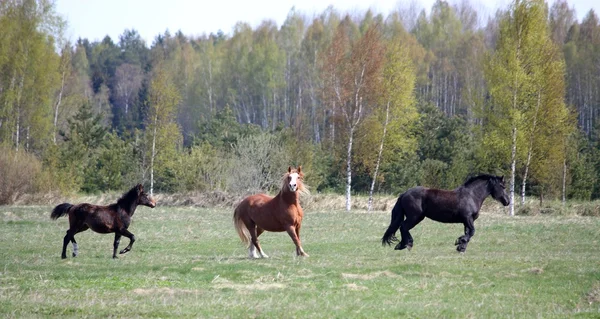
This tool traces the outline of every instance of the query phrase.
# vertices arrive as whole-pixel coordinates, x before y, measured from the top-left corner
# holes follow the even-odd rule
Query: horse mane
[[[117,200],[117,205],[121,207],[126,208],[139,197],[138,188],[142,185],[136,185]]]
[[[496,177],[496,176],[488,174],[482,174],[468,178],[466,182],[462,185],[464,186],[468,186],[476,181],[481,180],[488,180],[495,179]]]

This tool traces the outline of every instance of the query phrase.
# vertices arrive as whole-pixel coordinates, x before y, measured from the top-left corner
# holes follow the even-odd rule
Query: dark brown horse
[[[82,232],[90,228],[94,231],[100,233],[115,233],[115,237],[113,247],[113,258],[117,258],[116,254],[121,236],[124,236],[130,239],[129,245],[124,249],[120,251],[120,255],[130,251],[135,240],[135,236],[128,230],[133,215],[138,205],[142,205],[154,208],[156,204],[155,200],[145,193],[142,185],[138,184],[119,199],[117,203],[106,206],[101,206],[85,203],[74,205],[67,203],[60,204],[54,208],[51,214],[51,219],[56,219],[68,213],[70,226],[63,240],[62,259],[66,258],[66,249],[69,242],[73,243],[73,257],[76,257],[78,253],[78,246],[74,238],[75,234]]]
[[[258,238],[264,231],[279,232],[286,231],[293,241],[296,246],[296,254],[299,256],[309,256],[303,250],[300,239],[300,232],[303,215],[303,211],[299,202],[299,193],[306,191],[303,182],[303,174],[300,165],[296,170],[289,167],[287,172],[283,177],[283,184],[279,193],[274,197],[263,194],[258,194],[247,197],[236,207],[233,218],[235,228],[239,236],[243,243],[247,244],[250,258],[269,258],[263,251],[259,243]]]
[[[392,220],[382,239],[382,244],[390,245],[394,241],[398,241],[394,234],[400,227],[401,241],[396,245],[395,250],[401,250],[405,248],[411,249],[413,245],[413,239],[409,231],[426,217],[444,223],[462,223],[464,227],[464,234],[457,239],[455,243],[459,252],[465,252],[468,243],[475,233],[474,222],[478,217],[483,201],[490,195],[505,206],[509,205],[509,198],[505,191],[504,176],[480,175],[469,179],[462,185],[452,191],[417,187],[412,188],[401,194],[392,211]]]

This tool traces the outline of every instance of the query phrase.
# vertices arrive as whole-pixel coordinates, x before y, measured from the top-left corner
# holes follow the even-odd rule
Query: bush
[[[5,205],[12,204],[22,195],[36,191],[36,181],[41,171],[41,163],[35,156],[22,151],[16,151],[8,147],[0,147],[0,204]]]

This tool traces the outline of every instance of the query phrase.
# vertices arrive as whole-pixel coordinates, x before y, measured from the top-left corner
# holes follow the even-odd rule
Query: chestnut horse
[[[464,234],[457,239],[455,243],[459,252],[465,252],[468,243],[475,233],[474,221],[478,218],[480,209],[484,200],[489,196],[500,202],[505,206],[509,205],[509,198],[505,190],[504,177],[484,174],[469,179],[462,185],[452,191],[419,187],[412,188],[400,195],[393,209],[391,222],[382,239],[382,244],[388,245],[397,240],[394,233],[400,228],[401,240],[394,249],[399,250],[406,248],[411,249],[413,245],[413,239],[409,231],[426,217],[442,223],[462,223],[464,227]]]
[[[234,226],[242,242],[247,245],[250,258],[269,258],[263,251],[259,243],[258,238],[264,231],[279,232],[286,231],[293,241],[296,247],[296,252],[297,256],[309,256],[304,251],[301,245],[300,236],[300,232],[303,215],[303,211],[299,202],[299,193],[307,191],[303,184],[303,173],[300,166],[296,169],[289,167],[287,172],[283,177],[283,183],[280,191],[274,198],[265,194],[255,194],[244,199],[236,208],[233,217]]]
[[[138,205],[142,205],[154,208],[156,204],[155,200],[145,193],[142,185],[138,184],[120,198],[117,203],[106,206],[101,206],[85,203],[74,205],[67,203],[60,204],[53,209],[50,217],[54,220],[68,213],[70,226],[63,240],[62,259],[66,258],[66,250],[69,240],[73,245],[73,257],[78,256],[78,245],[74,238],[75,234],[82,232],[90,228],[94,231],[100,233],[115,233],[115,237],[113,247],[113,258],[117,258],[116,253],[122,235],[130,239],[129,245],[124,249],[120,251],[120,255],[130,251],[135,240],[135,236],[128,230],[132,217]]]

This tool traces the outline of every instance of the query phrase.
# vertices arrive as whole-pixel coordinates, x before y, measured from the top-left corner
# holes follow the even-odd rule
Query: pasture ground
[[[293,244],[286,233],[264,233],[260,241],[269,259],[249,260],[232,225],[232,210],[179,207],[138,208],[130,229],[138,238],[131,252],[115,260],[111,259],[113,235],[102,235],[87,231],[76,236],[80,250],[79,256],[67,259],[60,260],[62,240],[68,225],[68,219],[49,220],[51,206],[0,206],[0,318],[50,317],[103,318],[111,317],[144,318],[163,317],[250,318],[600,318],[600,218],[569,216],[525,216],[509,217],[489,204],[475,224],[477,231],[465,254],[456,253],[453,243],[463,231],[462,225],[448,225],[426,220],[411,231],[416,243],[412,251],[394,251],[392,247],[381,247],[380,239],[389,222],[390,212],[356,212],[306,210],[301,236],[308,258],[295,258]],[[129,242],[123,237],[120,249]]]

